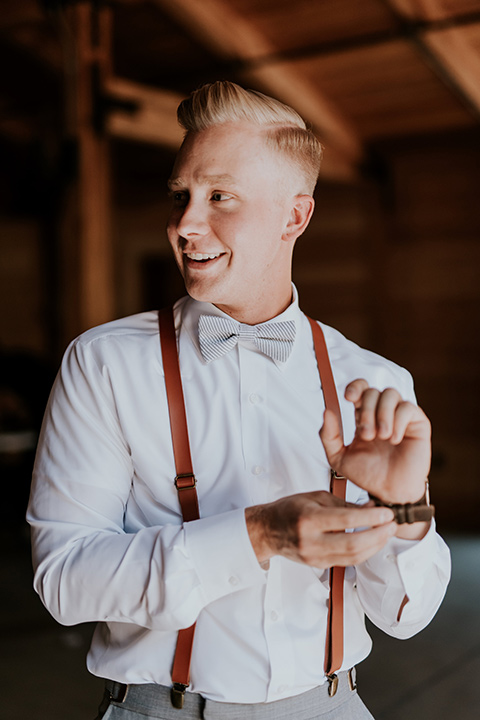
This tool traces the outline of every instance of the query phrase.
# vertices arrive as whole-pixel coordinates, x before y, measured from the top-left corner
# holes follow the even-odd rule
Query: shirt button
[[[277,612],[276,611],[272,611],[270,614],[270,617],[273,622],[275,622],[278,620],[279,616]]]
[[[231,576],[228,581],[231,586],[237,586],[239,583],[239,579],[235,576]]]
[[[258,404],[262,401],[260,396],[258,394],[254,393],[253,393],[249,395],[249,399],[252,404]]]
[[[264,471],[264,467],[257,465],[252,467],[252,474],[257,475],[257,476],[263,473]]]

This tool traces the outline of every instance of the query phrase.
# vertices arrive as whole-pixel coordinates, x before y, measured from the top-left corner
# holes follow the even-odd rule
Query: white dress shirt
[[[214,700],[244,703],[269,702],[303,692],[322,684],[328,596],[328,573],[275,556],[266,572],[257,563],[246,528],[243,508],[295,493],[329,488],[329,466],[319,437],[324,405],[309,323],[299,308],[295,292],[293,304],[275,320],[295,320],[297,337],[287,362],[274,362],[245,340],[221,358],[206,365],[199,351],[197,328],[200,313],[224,314],[212,305],[183,298],[174,308],[194,470],[197,478],[201,519],[183,524],[174,481],[175,472],[163,374],[156,312],[147,312],[90,330],[72,343],[66,353],[49,402],[40,439],[28,516],[32,526],[36,590],[53,616],[65,625],[98,620],[87,663],[93,674],[127,683],[171,683],[170,672],[178,630],[197,621],[189,689]],[[367,563],[346,569],[344,670],[368,656],[372,645],[364,624],[364,614],[387,633],[403,639],[426,627],[441,602],[449,579],[449,552],[433,526],[421,542],[394,539]],[[342,398],[349,381],[361,376],[378,389],[394,385],[406,399],[414,399],[411,375],[396,365],[353,344],[333,329],[323,325],[342,410],[346,442],[350,442],[354,432],[353,406]],[[365,502],[366,493],[349,483],[347,500]],[[405,593],[409,599],[399,621],[397,617]]]

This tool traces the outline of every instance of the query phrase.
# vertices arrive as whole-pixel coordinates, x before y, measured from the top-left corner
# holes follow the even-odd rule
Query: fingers
[[[343,439],[343,435],[336,414],[332,411],[326,408],[324,415],[324,422],[320,432],[320,436],[328,459],[332,467],[337,467],[337,460],[340,456],[344,448]]]
[[[389,508],[351,505],[327,492],[319,491],[290,496],[271,503],[246,509],[247,528],[253,548],[260,563],[267,561],[275,555],[281,555],[289,559],[321,568],[329,567],[335,564],[352,565],[365,560],[376,552],[395,534],[397,527],[393,520],[393,513]],[[347,529],[359,531],[346,533]]]
[[[408,432],[413,431],[419,435],[425,435],[426,429],[420,430],[416,423],[426,423],[426,428],[429,424],[428,420],[421,409],[414,404],[403,400],[397,390],[390,388],[380,391],[374,388],[370,388],[365,380],[361,379],[348,384],[344,396],[355,405],[356,431],[357,437],[365,441],[371,441],[376,439],[387,440],[393,445],[400,444]]]
[[[322,567],[359,565],[367,560],[381,550],[392,536],[396,535],[397,525],[393,522],[389,524],[361,531],[346,533],[337,533],[323,536],[325,542],[323,550],[328,560],[328,564]],[[315,561],[314,557],[310,558]]]
[[[321,523],[322,532],[334,533],[368,527],[375,527],[387,524],[394,520],[393,511],[387,507],[378,507],[370,503],[362,506],[352,504],[323,491],[306,493],[305,497],[316,504],[317,508],[309,507],[309,514],[305,513],[303,522],[310,522],[314,525]]]
[[[397,527],[393,520],[393,513],[389,508],[362,507],[349,505],[327,493],[320,492],[308,494],[309,501],[316,501],[317,510],[301,516],[298,521],[296,555],[301,562],[318,567],[344,566],[357,564],[363,562],[381,549],[396,532]],[[344,532],[347,528],[357,532]],[[288,555],[293,559],[291,547]]]

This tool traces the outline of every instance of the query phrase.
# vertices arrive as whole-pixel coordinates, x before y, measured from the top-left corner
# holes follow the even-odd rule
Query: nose
[[[179,235],[185,238],[191,238],[197,236],[204,236],[208,231],[207,211],[203,204],[199,199],[194,201],[191,197],[184,207],[178,209],[176,228]]]

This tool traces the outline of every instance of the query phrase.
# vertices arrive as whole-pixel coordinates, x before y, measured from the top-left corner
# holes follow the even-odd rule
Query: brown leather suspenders
[[[183,391],[180,373],[172,308],[166,308],[159,311],[159,323],[162,355],[176,472],[175,482],[184,521],[199,519],[199,511],[195,477],[193,471],[190,449]],[[172,684],[171,697],[172,705],[179,709],[183,708],[185,691],[190,681],[190,667],[195,627],[195,623],[191,627],[179,630],[172,672]]]
[[[344,583],[345,567],[330,567],[330,588],[328,612],[324,670],[329,680],[329,692],[332,697],[337,690],[338,680],[336,673],[340,668],[343,662],[344,640],[343,606],[344,602]],[[316,357],[320,375],[322,388],[326,407],[336,413],[341,433],[343,437],[343,427],[341,413],[333,375],[323,332],[317,322],[308,317],[312,332]],[[340,498],[345,499],[347,479],[331,469],[331,493]]]
[[[176,472],[175,482],[184,521],[199,519],[198,501],[190,451],[183,392],[179,367],[175,328],[172,309],[166,308],[159,311],[159,322],[161,346]],[[338,680],[336,674],[343,661],[343,590],[345,569],[341,567],[330,568],[330,590],[324,670],[329,680],[329,695],[335,695]],[[180,710],[183,706],[185,692],[190,680],[190,667],[195,625],[179,631],[172,673],[172,705]],[[341,415],[333,376],[323,333],[318,323],[308,317],[312,331],[316,355],[326,407],[335,412],[342,428]],[[331,470],[331,492],[338,497],[345,498],[346,480]]]

